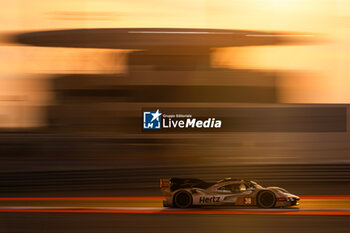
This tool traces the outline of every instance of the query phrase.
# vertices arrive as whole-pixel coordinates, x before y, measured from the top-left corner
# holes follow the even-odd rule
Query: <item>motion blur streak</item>
[[[227,206],[209,206],[187,210],[182,210],[162,207],[162,197],[85,197],[31,198],[0,198],[0,212],[19,212],[23,211],[36,212],[46,211],[50,212],[61,211],[68,211],[72,210],[77,211],[83,210],[89,212],[111,211],[111,213],[198,213],[205,213],[218,214],[222,213],[237,214],[248,212],[247,214],[263,214],[272,212],[278,214],[284,214],[288,213],[295,214],[308,214],[313,213],[323,215],[327,212],[333,215],[342,215],[350,213],[350,200],[349,196],[304,196],[300,201],[300,205],[296,207],[269,209],[259,209],[256,207],[243,206],[239,207]]]
[[[156,200],[165,199],[161,196],[142,196],[128,197],[124,196],[126,197],[0,197],[0,201],[5,200]]]
[[[350,195],[300,195],[299,197],[302,199],[350,199]]]
[[[278,232],[291,233],[301,232],[316,233],[347,233],[350,225],[348,216],[280,215],[215,215],[205,214],[199,215],[193,214],[189,215],[185,214],[133,214],[73,213],[0,213],[0,231],[8,233],[7,229],[11,229],[11,233],[35,232],[76,233],[136,233],[140,232],[153,233],[165,233],[163,232],[176,233],[180,232],[189,233],[211,233],[215,232],[230,233],[234,232],[251,233],[255,232],[264,233]]]
[[[160,200],[165,198],[161,196],[119,196],[117,197],[0,197],[0,201],[7,200]],[[350,199],[350,195],[301,195],[300,198],[303,199]]]
[[[235,211],[203,210],[173,210],[169,211],[161,210],[95,210],[77,209],[79,210],[71,209],[33,209],[27,208],[29,209],[0,209],[0,212],[7,212],[30,213],[103,213],[126,214],[205,214],[214,215],[212,214],[219,215],[346,215],[344,216],[350,215],[350,211],[338,211],[340,210],[332,211],[317,210],[299,211],[244,211],[240,210]]]

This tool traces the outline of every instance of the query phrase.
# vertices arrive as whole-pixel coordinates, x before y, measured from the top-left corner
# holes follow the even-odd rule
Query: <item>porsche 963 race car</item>
[[[194,206],[221,205],[244,206],[257,206],[261,208],[268,208],[294,206],[298,205],[299,197],[290,193],[285,189],[278,187],[267,187],[265,188],[253,181],[250,181],[238,179],[226,178],[215,183],[208,183],[199,179],[185,178],[172,178],[168,179],[160,179],[160,187],[165,199],[163,202],[163,207],[187,208]]]

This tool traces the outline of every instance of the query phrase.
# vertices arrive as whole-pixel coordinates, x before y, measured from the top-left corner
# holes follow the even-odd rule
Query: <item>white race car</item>
[[[253,181],[250,181],[238,179],[226,178],[215,183],[208,183],[199,179],[185,178],[172,178],[168,179],[160,179],[160,187],[162,192],[166,199],[162,202],[164,207],[186,208],[193,206],[222,205],[245,206],[257,206],[261,208],[285,207],[298,205],[299,197],[290,193],[285,189],[278,187],[269,187],[265,188]]]

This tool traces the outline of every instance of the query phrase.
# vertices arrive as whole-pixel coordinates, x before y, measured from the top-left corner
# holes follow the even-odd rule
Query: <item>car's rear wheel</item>
[[[189,208],[192,204],[192,196],[189,192],[185,191],[181,191],[177,193],[174,198],[175,207],[182,208]]]
[[[272,208],[274,207],[276,202],[276,198],[273,192],[266,190],[260,192],[257,198],[257,203],[259,207],[264,208]]]

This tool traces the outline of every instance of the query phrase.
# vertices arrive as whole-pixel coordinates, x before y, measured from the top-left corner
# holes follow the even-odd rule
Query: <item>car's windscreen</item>
[[[264,188],[262,186],[257,183],[253,181],[249,181],[248,183],[249,187],[259,189]]]

